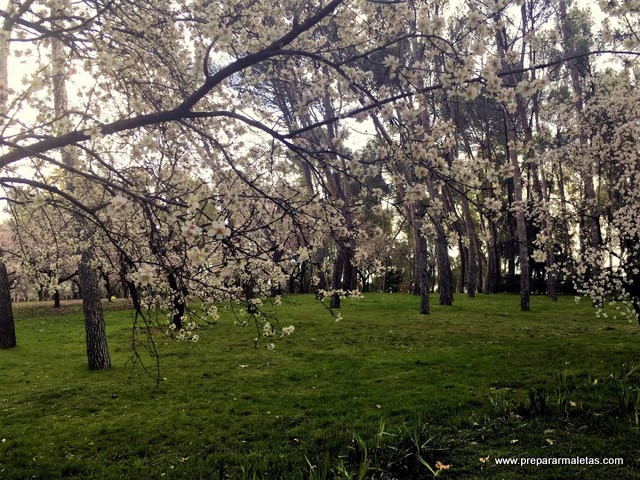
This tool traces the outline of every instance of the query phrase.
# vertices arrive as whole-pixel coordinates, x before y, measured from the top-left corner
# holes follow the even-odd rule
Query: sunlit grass
[[[105,313],[113,368],[105,372],[89,372],[85,365],[83,324],[79,305],[66,305],[64,314],[36,305],[16,307],[18,348],[0,352],[0,479],[33,478],[240,478],[242,469],[264,478],[308,478],[309,464],[317,466],[326,461],[331,478],[338,476],[340,462],[353,470],[362,462],[362,453],[353,439],[356,433],[373,449],[383,419],[387,442],[400,441],[401,433],[418,422],[430,441],[421,454],[432,467],[437,460],[451,467],[440,474],[446,478],[547,478],[637,478],[639,438],[631,411],[623,411],[618,393],[634,386],[635,372],[628,383],[621,382],[621,365],[640,365],[638,327],[620,321],[596,318],[590,306],[563,297],[557,305],[542,297],[533,297],[533,312],[519,313],[517,296],[456,297],[454,307],[433,306],[431,316],[419,316],[417,297],[397,294],[367,294],[364,299],[343,302],[341,322],[336,322],[312,296],[288,296],[276,311],[282,325],[295,325],[294,335],[277,339],[276,351],[252,347],[255,330],[234,325],[232,314],[224,312],[219,324],[199,331],[200,342],[185,344],[158,335],[162,382],[158,388],[142,369],[125,367],[131,355],[131,311],[116,310],[123,305],[111,305]],[[624,467],[511,467],[494,465],[495,456],[524,457],[624,457]],[[395,478],[429,478],[429,469],[407,461],[395,471]],[[548,403],[544,408],[531,404],[531,387]],[[394,478],[372,468],[366,478]],[[380,446],[380,456],[390,454]]]

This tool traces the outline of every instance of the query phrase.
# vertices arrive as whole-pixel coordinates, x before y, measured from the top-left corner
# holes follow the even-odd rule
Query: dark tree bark
[[[54,308],[60,308],[61,304],[60,303],[60,293],[58,289],[56,289],[54,293],[53,300],[54,298]]]
[[[488,253],[486,291],[489,294],[496,294],[499,289],[501,281],[500,266],[500,258],[496,244],[492,241],[488,246],[487,244]]]
[[[450,306],[453,302],[453,280],[448,249],[448,241],[443,224],[443,214],[438,214],[432,217],[433,223],[437,233],[436,240],[436,256],[438,276],[437,279],[440,298],[439,301],[440,305],[445,305]],[[437,190],[431,178],[429,178],[428,184],[428,188],[430,195],[438,200],[448,207],[445,196]]]
[[[419,256],[418,251],[418,247],[414,245],[414,255],[412,268],[413,274],[412,290],[412,294],[418,296],[421,292],[421,287],[420,283],[421,279],[420,262],[418,256]]]
[[[477,250],[476,259],[477,257],[477,277],[476,284],[477,288],[476,289],[477,293],[484,293],[484,281],[483,264],[485,260],[482,251],[481,247],[481,243],[478,237],[476,235],[475,243]]]
[[[415,264],[418,266],[419,281],[420,289],[420,314],[429,314],[430,312],[429,296],[430,290],[428,261],[427,246],[426,241],[419,232],[416,232],[415,238],[417,243]]]
[[[477,255],[475,227],[469,206],[468,198],[464,195],[462,195],[462,202],[464,217],[467,238],[468,238],[469,245],[466,251],[467,252],[466,261],[467,259],[466,278],[467,294],[469,298],[474,298],[477,290],[478,266]]]
[[[357,289],[357,268],[353,264],[352,260],[354,259],[354,248],[349,247],[347,250],[347,254],[344,267],[344,274],[343,289],[345,290],[352,291]]]
[[[5,265],[0,259],[0,348],[5,349],[16,347],[16,340],[15,329],[10,292],[10,282],[7,270]]]
[[[347,257],[345,249],[340,245],[337,246],[338,252],[333,266],[332,283],[332,289],[337,290],[341,289],[342,285],[343,274]],[[330,303],[330,308],[340,308],[341,303],[339,294],[335,293],[331,296]]]
[[[516,200],[520,203],[516,213],[519,252],[520,280],[520,285],[521,311],[530,311],[530,277],[528,240],[524,207],[522,203],[523,194],[522,189],[522,181],[518,164],[517,155],[512,151],[510,155],[512,163],[515,166],[514,171],[514,187]]]
[[[458,279],[457,284],[457,289],[458,293],[464,293],[465,289],[465,284],[467,261],[467,247],[465,247],[460,236],[458,239],[458,244],[460,263],[460,270]]]
[[[408,213],[410,229],[413,239],[415,283],[414,287],[418,285],[418,293],[420,296],[420,314],[430,314],[429,296],[430,290],[428,253],[427,242],[421,231],[422,222],[424,217],[424,208],[419,206],[409,209]]]
[[[123,256],[120,260],[120,281],[122,285],[124,298],[131,297],[133,307],[136,311],[140,311],[141,307],[140,298],[135,283],[127,279],[127,274],[131,266]]]
[[[109,275],[109,274],[104,271],[105,270],[100,269],[100,274],[104,281],[105,287],[107,294],[107,299],[110,303],[111,302],[114,295],[113,287],[110,280]]]
[[[136,286],[134,282],[127,280],[125,282],[125,295],[130,295],[132,302],[133,308],[137,311],[141,311],[141,306],[140,297]]]
[[[557,285],[558,279],[555,262],[555,252],[553,248],[549,248],[547,252],[546,267],[548,283],[547,294],[552,301],[557,302],[558,300],[558,290]]]
[[[314,255],[312,262],[317,272],[317,275],[319,279],[319,282],[316,289],[327,290],[327,282],[326,275],[322,267],[324,262],[325,252],[325,248],[321,246]]]
[[[186,308],[184,296],[187,294],[187,289],[183,287],[179,287],[175,274],[171,273],[168,276],[168,282],[174,296],[173,299],[173,309],[172,322],[177,332],[183,328],[183,318]]]
[[[79,267],[79,278],[83,302],[83,308],[85,319],[86,345],[89,369],[94,370],[103,370],[111,367],[111,362],[108,349],[105,325],[100,298],[100,292],[97,271],[90,266],[91,258],[91,254],[87,251],[83,252],[81,261]]]
[[[495,249],[493,242],[489,241],[487,247],[488,254],[487,259],[486,286],[485,292],[488,294],[496,294],[498,286],[497,277],[498,268],[497,263],[497,257]]]
[[[443,231],[442,235],[438,232],[437,246],[436,255],[437,259],[438,277],[439,303],[442,305],[450,306],[453,302],[453,281],[451,268],[448,251],[448,244]]]

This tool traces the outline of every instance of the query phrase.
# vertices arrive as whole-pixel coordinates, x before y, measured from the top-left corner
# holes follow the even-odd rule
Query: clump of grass
[[[616,392],[621,413],[628,416],[630,421],[637,430],[640,426],[640,375],[638,374],[640,366],[633,366],[625,363],[621,365],[617,374],[610,375],[617,387]]]

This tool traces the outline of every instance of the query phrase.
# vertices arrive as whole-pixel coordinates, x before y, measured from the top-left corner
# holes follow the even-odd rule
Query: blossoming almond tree
[[[423,252],[428,213],[442,225],[447,214],[455,218],[448,225],[467,241],[469,278],[476,282],[483,252],[477,237],[476,194],[480,175],[489,176],[467,151],[475,149],[457,115],[446,114],[459,104],[487,94],[503,107],[503,140],[510,168],[503,166],[505,177],[513,174],[513,203],[517,226],[523,310],[528,308],[528,274],[533,238],[527,230],[527,176],[536,157],[527,156],[532,138],[525,133],[537,111],[527,106],[534,91],[545,86],[522,77],[570,61],[564,57],[539,63],[532,57],[522,58],[543,25],[528,21],[535,2],[470,3],[464,19],[435,2],[384,3],[355,0],[297,2],[235,1],[226,2],[145,0],[138,2],[69,2],[12,1],[2,14],[7,26],[1,40],[24,59],[25,76],[6,90],[7,106],[1,122],[0,185],[7,189],[22,184],[54,194],[90,226],[86,231],[101,232],[120,252],[125,277],[142,297],[141,305],[166,307],[176,333],[187,337],[189,298],[204,299],[204,311],[221,299],[242,299],[249,314],[258,316],[262,299],[285,277],[283,263],[302,257],[312,235],[319,227],[334,233],[352,257],[357,249],[357,207],[349,197],[351,180],[362,183],[357,146],[348,144],[348,117],[367,121],[373,111],[388,133],[380,156],[390,158],[389,178],[405,202],[416,203],[411,194],[429,193],[430,209],[410,208]],[[83,187],[61,188],[44,171],[55,166]],[[281,85],[290,86],[285,109],[267,89]],[[627,59],[634,54],[633,21],[624,39]],[[335,284],[346,280],[351,266],[334,268]],[[274,331],[268,319],[256,316],[259,333]],[[28,178],[23,168],[44,172],[42,178]],[[71,95],[63,100],[61,75]],[[454,186],[462,185],[461,197],[450,193]],[[434,235],[441,240],[448,234],[444,227]],[[51,15],[50,10],[64,8],[66,15]],[[64,161],[70,152],[79,162]],[[292,163],[304,165],[294,173]]]

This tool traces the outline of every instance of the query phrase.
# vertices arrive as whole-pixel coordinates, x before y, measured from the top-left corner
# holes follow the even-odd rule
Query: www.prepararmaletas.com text
[[[538,466],[560,466],[601,465],[624,465],[624,459],[620,458],[605,458],[583,457],[533,457],[511,458],[504,458],[498,457],[493,460],[498,465],[514,465],[523,466],[527,465]]]

